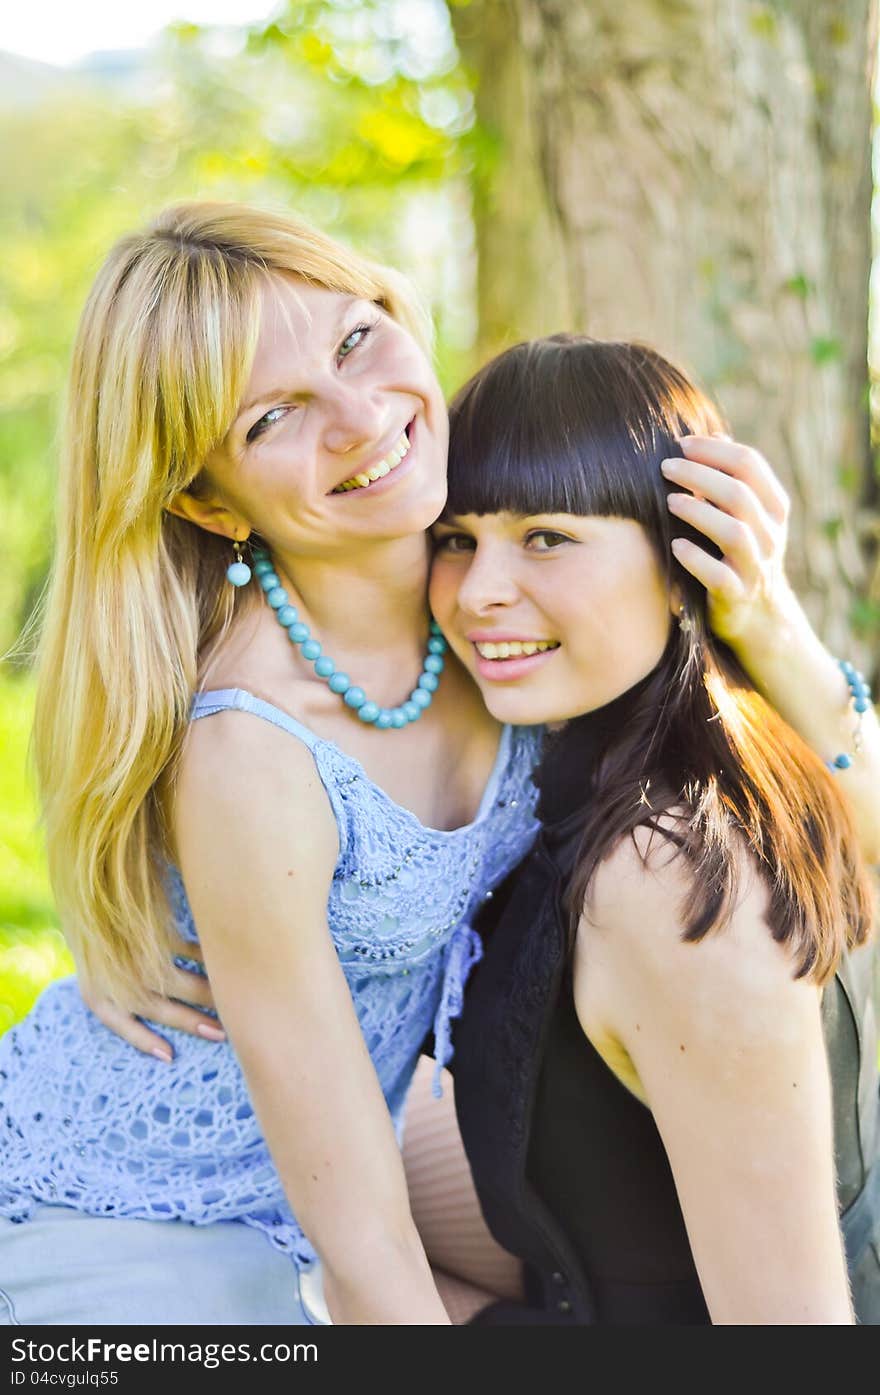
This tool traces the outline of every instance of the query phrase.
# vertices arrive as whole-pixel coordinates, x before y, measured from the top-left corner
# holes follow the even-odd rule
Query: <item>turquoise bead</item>
[[[253,546],[251,550],[252,566],[235,561],[227,570],[227,577],[232,585],[245,585],[252,574],[256,575],[271,607],[293,643],[302,646],[303,657],[314,663],[316,676],[326,680],[331,691],[342,697],[345,704],[358,713],[359,720],[383,730],[400,729],[417,720],[432,701],[432,694],[437,690],[447,645],[438,622],[432,618],[429,623],[430,631],[422,672],[408,700],[396,708],[383,708],[369,699],[363,689],[353,684],[347,674],[336,671],[334,661],[322,652],[321,643],[311,637],[309,626],[299,620],[297,608],[289,603],[288,597],[273,566],[271,556],[265,547]]]
[[[235,587],[240,587],[248,584],[251,578],[251,570],[249,566],[243,562],[235,562],[228,567],[226,573],[227,580]]]
[[[855,713],[862,714],[870,709],[871,703],[869,698],[860,696],[854,702]]]
[[[834,761],[834,766],[840,769],[848,769],[852,764],[852,758],[846,754],[839,754]]]

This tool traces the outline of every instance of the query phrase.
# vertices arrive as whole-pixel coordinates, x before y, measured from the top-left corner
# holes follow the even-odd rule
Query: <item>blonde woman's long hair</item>
[[[173,918],[164,883],[169,844],[159,792],[179,756],[205,649],[228,628],[239,607],[254,603],[224,582],[231,545],[168,511],[175,494],[191,486],[234,419],[251,367],[259,330],[260,292],[268,277],[278,273],[378,303],[427,347],[430,337],[429,318],[406,281],[289,216],[233,204],[198,202],[171,207],[142,232],[123,238],[108,255],[86,303],[73,352],[59,485],[55,550],[38,645],[36,709],[32,743],[53,890],[63,929],[85,984],[123,1008],[141,1010],[150,991],[171,992]]]

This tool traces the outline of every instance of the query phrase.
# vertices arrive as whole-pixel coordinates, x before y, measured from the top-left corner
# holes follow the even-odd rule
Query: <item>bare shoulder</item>
[[[338,839],[335,818],[309,747],[294,735],[250,713],[227,709],[190,723],[173,785],[171,813],[176,843],[192,842],[191,831],[202,830],[223,845],[246,844],[261,840],[268,849],[277,835],[287,838],[295,834],[297,846],[337,859]]]
[[[676,1003],[684,1013],[699,1015],[711,1006],[714,1025],[720,1033],[729,1030],[732,1016],[741,1028],[750,1011],[767,1023],[774,1010],[804,983],[795,980],[795,961],[789,950],[775,940],[770,919],[770,897],[755,857],[739,834],[734,837],[735,893],[728,918],[696,943],[683,938],[694,888],[692,867],[673,839],[682,828],[683,811],[673,810],[619,841],[597,870],[578,929],[577,950],[579,960],[590,965],[591,999],[600,991],[614,1020],[621,1020],[624,1002],[663,1000],[671,1009]]]

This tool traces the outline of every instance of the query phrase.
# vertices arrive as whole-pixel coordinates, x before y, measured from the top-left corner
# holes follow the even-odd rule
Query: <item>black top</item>
[[[454,1068],[459,1123],[486,1219],[498,1241],[526,1261],[529,1308],[502,1303],[481,1321],[572,1324],[707,1324],[709,1320],[668,1161],[651,1113],[613,1074],[585,1036],[575,1015],[562,896],[576,861],[592,767],[631,692],[600,712],[575,720],[549,739],[540,774],[542,831],[533,850],[496,893],[480,925],[487,947],[467,989],[466,1009],[457,1029]],[[823,997],[823,1024],[833,1083],[838,1190],[857,1314],[861,1321],[880,1323],[880,1168],[873,1165],[878,1149],[877,1037],[871,996],[873,956],[871,948],[848,955]]]

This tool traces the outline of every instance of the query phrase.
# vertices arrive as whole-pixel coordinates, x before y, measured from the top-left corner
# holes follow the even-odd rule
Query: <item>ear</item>
[[[177,493],[167,507],[168,512],[180,517],[212,533],[232,540],[245,541],[251,530],[247,520],[225,505],[210,498],[200,498],[184,490]]]
[[[680,588],[677,584],[670,585],[669,596],[669,607],[671,615],[676,619],[679,619],[681,613],[683,602],[683,596]]]

